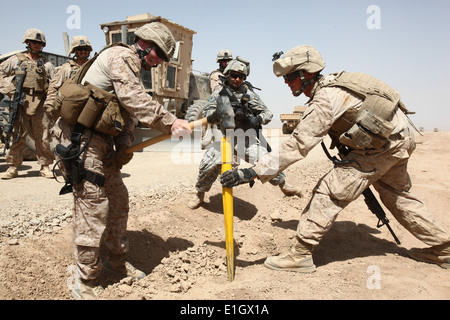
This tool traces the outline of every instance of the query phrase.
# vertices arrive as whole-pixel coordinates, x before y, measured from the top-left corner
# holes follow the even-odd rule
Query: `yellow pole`
[[[227,260],[228,277],[230,282],[234,280],[234,250],[233,227],[233,190],[222,186],[223,204],[223,210],[225,226],[225,233]],[[233,150],[232,149],[231,138],[223,136],[222,140],[222,144],[221,148],[222,152],[222,173],[232,169]]]

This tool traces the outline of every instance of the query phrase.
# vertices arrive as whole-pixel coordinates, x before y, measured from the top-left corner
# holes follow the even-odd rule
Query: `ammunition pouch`
[[[63,85],[58,92],[54,104],[54,109],[59,110],[62,119],[71,126],[79,123],[98,132],[110,135],[117,136],[122,130],[125,124],[124,117],[121,111],[120,105],[116,96],[87,82],[84,85],[78,84],[71,80],[67,80]]]
[[[352,73],[340,72],[334,79],[325,81],[318,83],[322,87],[339,87],[348,90],[363,100],[363,102],[359,109],[353,108],[349,108],[340,118],[336,120],[329,132],[332,139],[332,148],[337,145],[341,144],[352,149],[363,150],[380,149],[386,145],[394,128],[391,122],[393,116],[397,109],[402,105],[399,94],[386,84],[375,78],[361,73]]]
[[[105,50],[113,46],[128,46],[121,43],[117,43],[106,47],[87,62],[75,74],[72,78],[64,82],[58,92],[53,106],[54,110],[60,110],[60,115],[63,120],[70,125],[82,124],[84,126],[98,132],[114,136],[119,135],[125,124],[125,111],[121,108],[118,100],[115,95],[87,82],[81,84],[83,78],[98,56]]]
[[[394,127],[390,122],[382,119],[368,110],[363,110],[356,120],[356,123],[348,130],[339,137],[339,142],[353,149],[361,150],[372,149],[381,149],[388,141],[388,139],[392,132]]]
[[[19,58],[19,63],[16,69],[16,73],[25,66],[27,71],[25,80],[23,86],[24,89],[28,89],[36,93],[45,93],[49,86],[50,77],[46,71],[44,64],[45,60],[42,56],[36,61],[38,62],[29,61],[23,53],[18,53],[16,56]]]

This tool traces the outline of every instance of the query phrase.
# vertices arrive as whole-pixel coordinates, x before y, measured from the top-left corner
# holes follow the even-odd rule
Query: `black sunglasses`
[[[43,45],[45,44],[41,41],[33,40],[28,40],[30,43],[35,44],[39,44]]]
[[[241,79],[245,79],[246,76],[244,74],[238,73],[230,73],[230,77],[234,79],[238,79],[237,78]]]
[[[79,51],[91,51],[90,47],[77,47],[76,50]]]
[[[290,82],[294,80],[298,77],[300,76],[300,72],[299,71],[295,71],[295,72],[290,73],[283,76],[286,81]]]
[[[155,50],[156,53],[159,58],[165,61],[168,61],[165,55],[161,49],[156,45],[154,46]]]

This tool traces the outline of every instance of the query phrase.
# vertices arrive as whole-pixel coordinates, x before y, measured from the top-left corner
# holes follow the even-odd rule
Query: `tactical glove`
[[[256,172],[251,168],[247,168],[249,169],[235,169],[227,171],[222,174],[220,178],[220,181],[223,186],[227,188],[231,188],[239,185],[242,184],[248,183],[254,180],[257,176]]]
[[[128,146],[126,145],[119,145],[118,147],[117,145],[117,150],[114,155],[113,157],[114,161],[120,168],[130,162],[133,157],[133,153],[128,154],[128,153],[124,152],[127,150]]]
[[[262,120],[260,116],[259,115],[255,117],[251,117],[250,120],[251,125],[254,129],[258,129],[260,127]]]

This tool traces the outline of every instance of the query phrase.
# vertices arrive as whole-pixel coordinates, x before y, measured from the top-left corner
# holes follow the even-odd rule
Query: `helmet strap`
[[[30,53],[38,55],[41,54],[42,50],[40,51],[34,51],[32,50],[30,45],[28,43],[26,48]]]
[[[301,83],[302,81],[302,86],[300,89],[293,92],[293,95],[296,97],[300,96],[306,88],[307,87],[310,85],[312,85],[323,76],[320,75],[320,73],[317,73],[315,77],[309,80],[305,78],[303,70],[299,70],[300,77]]]
[[[142,50],[135,42],[134,46],[137,51],[137,53],[142,62],[142,66],[144,70],[148,71],[150,70],[152,66],[149,65],[145,59],[146,56],[150,53],[153,48],[153,46],[151,46],[145,50]]]

